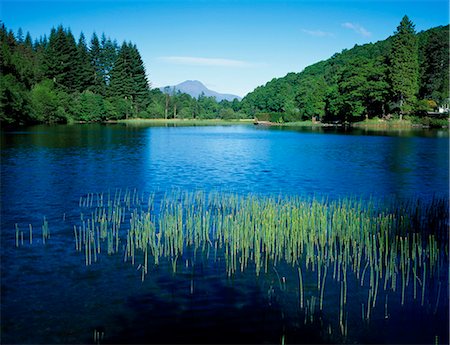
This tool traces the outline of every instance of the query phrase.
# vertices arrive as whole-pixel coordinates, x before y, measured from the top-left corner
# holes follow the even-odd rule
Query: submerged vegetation
[[[440,297],[448,260],[448,228],[449,222],[448,199],[434,199],[427,203],[417,200],[398,201],[362,200],[351,198],[331,200],[293,196],[281,197],[242,196],[213,192],[207,195],[203,192],[187,193],[175,191],[159,199],[153,194],[145,197],[135,190],[117,190],[113,193],[88,194],[78,200],[81,211],[80,223],[73,227],[75,250],[82,254],[85,266],[89,266],[98,261],[101,255],[123,255],[123,260],[138,268],[142,282],[164,260],[175,275],[180,270],[189,270],[200,257],[224,268],[224,274],[230,277],[248,270],[257,276],[275,272],[280,291],[287,294],[291,292],[304,316],[304,323],[312,323],[330,307],[329,333],[344,338],[348,335],[348,320],[356,316],[347,309],[355,310],[355,303],[360,303],[361,317],[360,322],[368,323],[375,307],[381,303],[385,319],[390,317],[388,302],[395,299],[402,306],[406,303],[416,301],[422,306],[432,304],[435,311],[447,297]],[[298,278],[296,283],[279,274],[278,269],[292,269]],[[334,286],[339,292],[337,301],[331,303],[326,291]],[[363,292],[351,291],[349,286],[359,286],[366,296],[362,303],[358,297]],[[340,306],[333,321],[333,304]]]

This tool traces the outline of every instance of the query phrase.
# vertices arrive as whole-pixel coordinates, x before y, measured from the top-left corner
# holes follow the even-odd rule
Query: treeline
[[[436,110],[439,106],[449,107],[449,26],[434,28],[416,35],[413,23],[405,15],[394,35],[385,40],[372,44],[367,44],[343,51],[327,60],[316,63],[306,68],[300,73],[290,73],[282,78],[275,79],[249,93],[241,102],[242,111],[256,117],[278,121],[318,120],[325,121],[357,121],[365,118],[382,117],[401,117],[407,114],[424,114],[428,111]]]
[[[240,111],[240,103],[237,98],[232,101],[224,100],[217,102],[215,97],[207,97],[202,93],[197,99],[185,93],[178,91],[170,93],[164,93],[157,89],[150,90],[150,104],[147,109],[147,115],[140,117],[155,118],[182,118],[197,119],[222,119],[226,120],[247,118],[247,115]]]
[[[343,51],[326,60],[307,67],[300,73],[290,73],[282,78],[275,79],[249,93],[241,102],[237,100],[216,102],[215,98],[202,95],[196,99],[181,92],[166,94],[157,89],[151,89],[144,65],[136,45],[126,41],[120,45],[103,34],[100,38],[94,33],[88,43],[83,34],[76,40],[71,31],[60,26],[51,30],[49,37],[45,36],[33,41],[29,33],[24,36],[21,29],[15,34],[2,24],[0,30],[0,122],[9,124],[46,123],[82,121],[100,121],[131,118],[219,118],[226,119],[255,117],[259,119],[275,121],[294,121],[315,119],[321,121],[357,121],[365,118],[382,117],[401,117],[410,114],[425,114],[441,106],[449,108],[449,26],[438,27],[416,34],[413,23],[405,15],[393,36],[373,44],[367,44]]]
[[[125,41],[120,46],[104,34],[99,38],[94,32],[88,44],[82,32],[77,41],[70,30],[60,26],[51,30],[49,37],[44,36],[33,41],[29,32],[25,36],[20,28],[16,35],[2,24],[0,30],[0,70],[0,121],[5,124],[49,123],[81,121],[100,121],[138,117],[145,118],[172,118],[176,117],[227,118],[243,117],[239,112],[239,103],[223,101],[218,104],[214,98],[201,96],[195,99],[186,94],[165,95],[157,89],[151,89],[144,65],[136,45]]]

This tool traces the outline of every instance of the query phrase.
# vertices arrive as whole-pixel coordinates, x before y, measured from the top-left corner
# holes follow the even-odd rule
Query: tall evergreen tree
[[[100,42],[95,32],[94,33],[90,43],[90,47],[89,51],[91,64],[93,68],[93,75],[92,90],[93,92],[101,95],[105,95],[106,91],[106,86],[104,80],[103,73],[102,58],[102,54]]]
[[[109,86],[110,82],[110,78],[111,72],[114,66],[115,61],[117,57],[117,53],[118,47],[116,41],[112,42],[110,38],[106,38],[105,34],[103,32],[101,40],[101,46],[100,63],[102,67],[102,74],[105,85]]]
[[[76,89],[77,74],[79,69],[78,60],[78,52],[75,40],[70,30],[65,30],[61,25],[55,30],[53,29],[50,35],[48,46],[46,50],[46,57],[45,61],[46,67],[46,76],[50,79],[52,79],[57,87],[70,91],[75,91]]]
[[[84,34],[81,32],[79,39],[77,47],[78,53],[78,66],[79,71],[78,71],[76,87],[78,91],[82,92],[90,88],[92,85],[94,70],[91,64],[89,53],[86,43]]]
[[[124,41],[120,49],[112,71],[111,72],[111,77],[109,89],[109,96],[120,97],[126,99],[132,100],[132,96],[133,84],[131,70],[130,66],[131,64],[131,59],[129,45]]]
[[[142,111],[148,106],[149,102],[149,83],[146,74],[145,67],[139,52],[136,45],[130,46],[131,58],[131,66],[133,81],[133,89],[134,97],[136,104],[136,108],[137,112]]]
[[[120,49],[112,71],[109,89],[110,96],[123,98],[132,102],[135,112],[137,113],[145,109],[149,103],[149,87],[145,72],[145,68],[139,53],[136,47],[130,43],[124,42]]]
[[[19,44],[22,44],[24,39],[23,32],[22,28],[20,27],[18,30],[17,37],[16,39]]]
[[[399,104],[401,116],[404,112],[409,112],[415,100],[418,90],[419,67],[418,60],[418,44],[413,23],[409,19],[405,14],[397,29],[393,38],[390,59],[390,74],[393,100]]]
[[[29,32],[27,32],[24,43],[25,46],[29,48],[33,49],[33,45],[31,36]]]

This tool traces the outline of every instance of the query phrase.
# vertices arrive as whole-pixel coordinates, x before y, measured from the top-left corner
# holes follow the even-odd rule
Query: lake
[[[329,128],[262,128],[251,125],[188,127],[172,127],[87,124],[83,125],[37,126],[1,133],[1,250],[2,343],[318,343],[331,342],[422,343],[448,343],[448,243],[440,241],[439,232],[422,252],[429,258],[429,273],[423,268],[410,268],[415,259],[408,256],[393,259],[398,278],[397,289],[383,289],[380,281],[377,305],[373,300],[377,295],[350,272],[344,287],[349,299],[342,316],[339,307],[343,286],[333,273],[330,258],[328,277],[319,264],[314,271],[301,262],[302,272],[284,260],[269,260],[269,268],[257,274],[251,259],[248,268],[229,273],[228,254],[204,241],[201,248],[186,248],[183,254],[161,259],[157,266],[151,258],[144,279],[142,255],[131,262],[128,245],[133,242],[127,234],[140,212],[152,202],[152,217],[178,203],[184,220],[190,218],[184,212],[190,207],[206,215],[209,192],[213,192],[232,203],[234,198],[243,198],[231,213],[234,217],[248,198],[255,198],[256,208],[269,204],[280,213],[284,204],[298,199],[319,200],[318,207],[350,198],[361,206],[384,200],[389,203],[436,205],[436,199],[448,202],[449,170],[449,138],[447,130],[384,132]],[[107,200],[118,201],[117,213],[123,211],[111,238],[106,235],[101,253],[89,247],[85,227],[103,212],[107,212]],[[407,266],[408,284],[401,293],[400,267]],[[100,231],[93,227],[91,244],[100,246]],[[448,208],[444,212],[436,227],[448,227]],[[44,235],[44,216],[50,232]],[[305,294],[304,306],[299,306],[299,297]],[[204,194],[199,202],[194,195],[199,192]],[[372,260],[366,275],[373,274]],[[106,243],[114,249],[106,254]],[[324,306],[319,309],[321,295]]]

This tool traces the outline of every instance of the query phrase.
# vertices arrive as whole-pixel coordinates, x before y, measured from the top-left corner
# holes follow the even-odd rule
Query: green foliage
[[[91,90],[95,93],[102,95],[106,95],[106,86],[103,68],[102,57],[102,53],[100,43],[97,35],[94,33],[91,40],[89,52],[91,65],[94,71]]]
[[[23,40],[23,33],[18,32],[17,39],[3,24],[0,29],[1,48],[0,63],[1,70],[0,89],[1,93],[0,116],[1,122],[11,124],[24,124],[32,122],[42,122],[49,123],[73,121],[102,121],[108,119],[119,119],[140,116],[148,116],[146,109],[150,102],[149,89],[144,66],[136,46],[126,42],[118,53],[117,43],[102,35],[101,42],[94,33],[88,49],[84,35],[82,32],[77,44],[70,30],[62,27],[52,29],[48,41],[45,36],[33,44],[29,32]],[[114,72],[118,77],[111,84],[111,79]]]
[[[449,125],[449,119],[447,118],[440,118],[425,116],[405,116],[405,119],[411,121],[411,124],[424,126],[432,128],[437,128],[448,127]]]
[[[275,123],[282,123],[284,122],[283,115],[282,113],[274,113],[260,112],[255,115],[255,119],[256,119],[259,121],[267,121]]]
[[[224,108],[219,111],[219,118],[223,119],[224,120],[228,120],[237,118],[234,116],[236,115],[233,109],[231,107],[229,108]]]
[[[136,113],[146,109],[149,103],[149,88],[147,78],[146,78],[144,65],[136,46],[129,43],[128,44],[124,42],[119,52],[113,68],[111,72],[111,76],[109,88],[109,95],[123,98],[132,102]]]
[[[88,49],[86,44],[85,37],[83,33],[81,33],[78,43],[77,48],[78,54],[77,59],[78,69],[75,87],[77,91],[82,92],[89,89],[93,86],[93,80],[92,76],[94,75],[95,71],[91,63]]]
[[[444,27],[440,26],[429,30],[423,33],[419,37],[419,54],[420,76],[420,85],[419,94],[421,99],[431,99],[436,101],[438,105],[448,104],[449,94],[449,26]]]
[[[415,33],[414,25],[407,16],[404,16],[393,38],[392,47],[390,54],[390,74],[393,100],[398,102],[401,113],[407,113],[411,111],[414,102],[419,89],[418,79],[419,75],[418,48],[417,37]]]
[[[399,109],[404,113],[414,111],[416,97],[434,100],[438,104],[449,104],[448,81],[448,30],[449,26],[435,28],[418,34],[414,34],[414,26],[406,16],[402,21],[395,35],[386,40],[354,47],[336,54],[329,59],[309,66],[299,73],[290,73],[282,78],[274,79],[265,85],[258,87],[241,101],[241,109],[252,116],[262,113],[282,113],[285,121],[297,121],[315,118],[324,121],[358,121],[362,118],[382,117]],[[422,86],[419,93],[418,84],[419,73]],[[419,51],[416,45],[419,41]]]
[[[120,46],[104,34],[100,38],[94,33],[88,45],[83,33],[76,42],[70,30],[61,26],[51,30],[48,40],[46,35],[33,42],[29,33],[24,36],[22,29],[15,35],[2,24],[0,31],[0,122],[10,124],[23,124],[35,122],[98,121],[134,118],[177,118],[212,119],[257,118],[275,122],[291,122],[315,119],[322,121],[358,121],[363,118],[370,118],[414,112],[423,114],[449,102],[449,49],[448,34],[449,26],[439,27],[417,34],[411,21],[405,16],[394,35],[386,40],[354,47],[336,54],[329,59],[307,67],[300,73],[288,73],[284,78],[275,78],[247,95],[241,102],[237,100],[217,102],[215,98],[201,95],[196,99],[186,94],[172,92],[164,93],[157,89],[150,89],[146,71],[138,49],[133,43],[125,42]]]
[[[44,80],[33,87],[31,91],[31,104],[34,112],[33,116],[36,121],[49,123],[66,122],[69,116],[68,109],[62,105],[67,103],[63,101],[68,101],[68,95],[64,92],[55,90],[53,81],[49,80]]]
[[[95,94],[90,91],[86,91],[80,94],[76,103],[76,109],[77,119],[83,121],[101,121],[107,119],[107,111],[105,105],[104,99],[101,95]]]
[[[45,52],[45,63],[44,67],[45,71],[45,77],[52,80],[58,88],[63,89],[68,92],[75,92],[79,83],[79,54],[75,40],[70,30],[67,30],[60,26],[56,29],[52,29],[49,39],[48,47]]]
[[[326,104],[325,102],[326,96],[327,86],[323,77],[314,78],[313,76],[308,76],[299,80],[299,85],[298,92],[295,98],[295,102],[298,108],[302,110],[301,117],[302,120],[311,119],[314,117],[323,118],[325,114],[325,108]]]
[[[288,105],[292,105],[296,94],[297,94],[298,76],[296,73],[290,73],[283,78],[273,79],[264,86],[257,87],[254,91],[248,94],[242,101],[242,110],[247,113],[253,116],[257,113],[262,111],[265,112],[285,112],[293,108]]]
[[[108,102],[109,100],[108,109],[108,118],[113,120],[124,119],[133,117],[134,112],[133,107],[133,103],[129,100],[119,97],[112,97],[108,98]]]
[[[0,77],[0,121],[9,124],[17,123],[22,124],[30,121],[28,114],[30,113],[29,97],[29,93],[22,84],[18,82],[16,78],[11,73]]]
[[[32,62],[28,53],[28,48],[24,47],[21,55],[22,46],[18,45],[12,32],[8,32],[3,24],[0,29],[0,121],[7,124],[19,123],[20,124],[28,122],[30,119],[29,80],[32,68]]]

